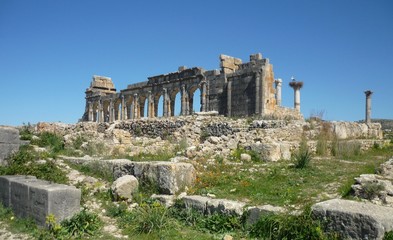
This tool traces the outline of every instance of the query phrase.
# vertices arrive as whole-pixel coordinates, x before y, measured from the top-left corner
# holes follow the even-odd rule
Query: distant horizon
[[[324,119],[339,121],[358,121],[365,118],[365,90],[373,90],[371,118],[393,119],[393,80],[393,1],[385,0],[374,2],[366,0],[348,1],[277,0],[215,1],[197,4],[178,0],[163,2],[149,0],[142,2],[119,1],[113,2],[90,0],[81,1],[21,0],[2,0],[0,4],[0,69],[2,92],[0,96],[0,125],[19,126],[24,123],[51,122],[76,123],[83,115],[85,107],[85,90],[89,87],[92,75],[111,76],[117,90],[124,89],[130,84],[146,81],[148,77],[177,71],[179,66],[200,67],[207,69],[219,69],[219,55],[223,54],[239,58],[246,62],[251,54],[260,53],[273,64],[274,78],[282,78],[282,106],[293,108],[293,91],[288,85],[292,76],[305,83],[301,93],[301,112],[306,119],[314,113],[324,112]]]

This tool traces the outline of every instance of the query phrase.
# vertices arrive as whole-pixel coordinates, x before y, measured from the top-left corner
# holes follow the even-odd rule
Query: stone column
[[[260,111],[260,101],[261,103],[260,96],[260,87],[261,89],[260,82],[260,75],[258,71],[255,76],[255,114],[258,115],[259,115]]]
[[[165,88],[163,88],[163,117],[167,117],[168,116],[168,112],[167,97],[167,89]]]
[[[282,101],[281,97],[282,81],[282,79],[278,78],[280,79],[276,79],[275,81],[276,93],[276,104],[277,106],[281,106],[281,99]]]
[[[112,99],[110,100],[109,109],[109,122],[113,122],[114,120],[115,115],[114,112],[114,104]]]
[[[292,77],[292,81],[288,85],[294,89],[294,108],[298,111],[300,112],[300,89],[302,88],[303,84],[303,82],[297,81],[293,78]]]
[[[147,113],[148,117],[147,115],[148,118],[152,118],[152,113],[151,115],[152,111],[152,105],[151,107],[152,103],[152,96],[151,91],[148,91],[148,96],[147,100],[148,102],[147,107],[148,105]]]
[[[364,92],[366,96],[366,104],[365,121],[367,123],[371,123],[371,96],[373,93],[372,91],[368,90]]]
[[[206,112],[207,111],[206,106],[206,81],[204,81],[200,84],[202,84],[201,101],[202,102],[201,107],[202,112]]]
[[[106,121],[104,120],[104,116],[103,105],[102,100],[99,100],[98,111],[98,122],[101,122],[99,123]]]
[[[133,103],[133,119],[137,119],[138,115],[138,94],[134,94]]]
[[[121,98],[121,113],[120,113],[121,115],[120,119],[123,120],[127,119],[125,117],[126,108],[125,107],[125,99],[123,95]]]
[[[88,121],[94,121],[93,112],[93,105],[90,101],[88,104]]]
[[[231,117],[231,103],[232,87],[232,80],[230,79],[228,79],[227,86],[227,116],[230,117]]]

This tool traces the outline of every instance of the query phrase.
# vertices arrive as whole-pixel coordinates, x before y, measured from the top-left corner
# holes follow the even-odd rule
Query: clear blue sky
[[[306,118],[313,112],[324,111],[326,120],[358,120],[364,118],[365,90],[370,89],[375,92],[372,98],[372,118],[393,118],[393,1],[389,0],[308,0],[266,1],[262,0],[248,1],[161,1],[45,0],[0,0],[0,125],[18,125],[29,122],[47,121],[76,122],[83,114],[85,105],[84,93],[94,74],[112,77],[117,89],[124,89],[128,84],[146,80],[150,76],[176,71],[178,66],[185,65],[189,67],[199,66],[208,69],[219,69],[219,53],[227,54],[248,61],[250,54],[260,52],[274,65],[275,78],[283,78],[283,105],[293,107],[293,93],[288,84],[292,75],[305,83],[301,93],[302,112]]]

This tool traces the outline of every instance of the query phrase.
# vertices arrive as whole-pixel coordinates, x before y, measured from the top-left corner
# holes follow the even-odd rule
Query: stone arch
[[[164,96],[162,91],[158,91],[154,96],[154,116],[156,117],[160,117],[164,116]]]
[[[98,101],[94,101],[93,103],[92,101],[92,115],[93,113],[92,120],[94,122],[98,122],[99,118],[99,103]]]
[[[186,102],[187,106],[188,104],[189,114],[191,114],[194,112],[198,112],[202,111],[202,106],[201,102],[202,96],[202,86],[199,84],[193,84],[192,86],[188,88],[187,93],[188,91],[188,102]]]
[[[144,93],[139,96],[138,103],[139,107],[138,108],[138,118],[147,117],[147,110],[148,106],[147,105],[148,95]]]
[[[181,113],[182,102],[181,99],[181,89],[178,87],[174,87],[176,88],[172,89],[169,95],[170,101],[171,112],[171,116],[179,116]]]

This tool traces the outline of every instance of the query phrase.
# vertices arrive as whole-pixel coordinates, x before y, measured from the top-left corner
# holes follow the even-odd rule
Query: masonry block
[[[30,217],[35,220],[38,225],[45,226],[46,217],[50,214],[53,214],[58,222],[69,218],[80,211],[81,190],[74,187],[61,184],[54,184],[43,180],[37,179],[33,176],[0,176],[0,199],[4,206],[12,208],[13,212],[17,217],[24,218]]]
[[[37,178],[33,176],[15,175],[2,175],[4,176],[0,176],[0,201],[3,205],[5,207],[11,207],[11,182],[18,179],[35,179]]]

